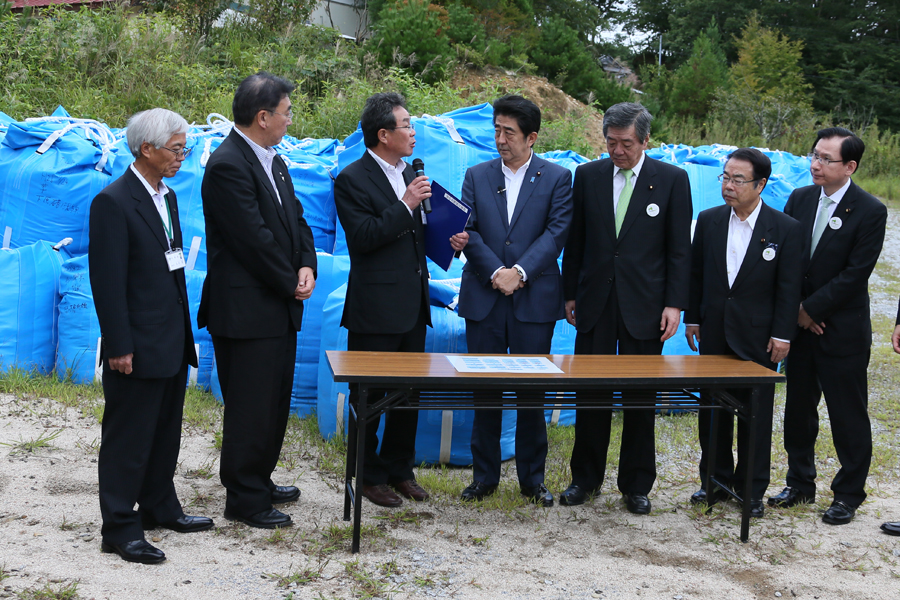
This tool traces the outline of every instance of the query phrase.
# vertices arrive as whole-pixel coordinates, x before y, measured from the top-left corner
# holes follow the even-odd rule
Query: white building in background
[[[367,13],[367,0],[321,0],[311,14],[309,20],[311,24],[334,28],[338,30],[345,36],[357,39],[362,39],[369,36]]]

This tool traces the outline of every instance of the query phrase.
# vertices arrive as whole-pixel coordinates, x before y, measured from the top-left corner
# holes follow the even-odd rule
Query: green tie
[[[829,220],[828,215],[829,207],[835,202],[828,197],[823,197],[822,201],[822,205],[819,211],[814,227],[811,244],[810,257],[813,254]]]
[[[633,170],[629,169],[625,169],[620,171],[626,177],[626,183],[620,195],[616,209],[615,227],[616,235],[619,235],[628,207],[633,190],[632,185]]]

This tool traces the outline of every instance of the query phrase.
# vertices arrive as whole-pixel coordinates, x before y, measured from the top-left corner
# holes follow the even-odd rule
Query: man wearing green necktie
[[[688,306],[692,207],[689,179],[683,169],[646,157],[652,115],[638,103],[620,103],[609,108],[604,116],[603,131],[611,157],[578,166],[573,185],[574,215],[563,259],[563,280],[567,320],[578,329],[575,354],[661,354],[663,342],[676,332],[681,310]],[[625,410],[617,484],[629,512],[646,515],[651,507],[648,495],[656,478],[653,410]],[[561,505],[578,505],[599,491],[604,478],[612,415],[606,411],[579,411],[576,420],[576,438],[571,461],[572,483],[560,497]]]

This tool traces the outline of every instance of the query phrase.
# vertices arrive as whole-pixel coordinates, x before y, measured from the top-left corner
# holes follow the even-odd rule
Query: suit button
[[[511,243],[508,239],[505,243],[505,245],[509,246]]]
[[[728,296],[727,298],[728,300],[732,300],[733,298],[732,296]]]
[[[610,284],[614,281],[613,280],[612,278],[608,278],[607,281],[608,284]]]
[[[421,269],[417,269],[417,275],[421,276],[422,272]]]
[[[615,258],[619,257],[619,253],[617,252],[615,252],[614,255],[614,257],[617,257]]]
[[[179,298],[178,301],[179,304],[183,304],[183,299],[181,298]]]

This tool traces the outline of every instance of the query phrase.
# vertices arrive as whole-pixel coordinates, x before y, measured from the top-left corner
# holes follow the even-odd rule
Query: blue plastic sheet
[[[29,371],[35,370],[43,374],[49,374],[55,366],[57,341],[57,313],[59,282],[63,257],[47,242],[37,242],[15,249],[0,249],[0,318],[0,373],[16,367]]]
[[[67,260],[62,264],[59,289],[59,340],[56,361],[56,373],[59,378],[71,377],[73,382],[81,384],[89,384],[94,381],[98,347],[101,335],[99,324],[92,295],[89,276],[88,255],[83,255]]]

